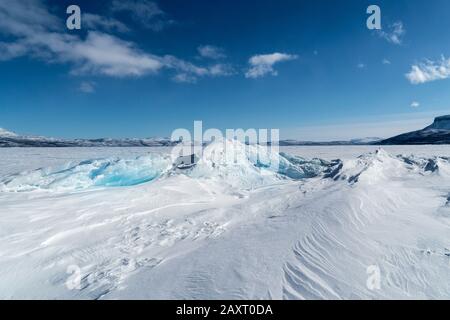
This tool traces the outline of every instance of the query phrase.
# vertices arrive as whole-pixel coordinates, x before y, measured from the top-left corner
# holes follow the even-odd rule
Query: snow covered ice
[[[63,167],[55,169],[49,168],[42,168],[11,175],[5,177],[2,182],[2,191],[27,191],[48,189],[55,190],[82,189],[97,186],[130,186],[148,182],[159,177],[163,173],[169,169],[172,163],[170,158],[156,155],[138,157],[130,160],[120,159],[99,159],[83,161],[75,165],[69,164]]]
[[[101,299],[139,298],[164,299],[315,299],[450,298],[450,150],[447,146],[429,147],[290,147],[281,149],[280,158],[259,152],[258,147],[229,142],[225,145],[219,142],[207,146],[196,166],[186,170],[176,170],[169,148],[59,149],[0,149],[0,298]],[[367,282],[371,265],[380,269],[380,289],[369,288]],[[279,160],[278,170],[274,170],[269,164]],[[78,279],[75,289],[67,285]]]

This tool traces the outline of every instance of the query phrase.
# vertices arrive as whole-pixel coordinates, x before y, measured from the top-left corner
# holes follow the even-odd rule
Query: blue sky
[[[64,137],[133,137],[168,136],[176,128],[192,128],[194,120],[202,120],[205,128],[280,128],[281,137],[309,140],[344,139],[371,136],[384,137],[425,126],[435,115],[450,114],[450,44],[448,32],[450,28],[450,2],[446,0],[346,1],[238,1],[214,0],[126,1],[0,0],[0,126],[20,133]],[[73,3],[79,5],[82,13],[82,30],[68,30],[66,26],[66,8]],[[366,8],[375,3],[381,8],[382,31],[368,30],[366,26]]]

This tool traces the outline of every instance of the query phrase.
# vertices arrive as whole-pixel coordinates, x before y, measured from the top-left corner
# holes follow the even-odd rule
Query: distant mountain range
[[[412,145],[435,144],[450,144],[450,115],[445,115],[447,116],[436,117],[431,125],[421,130],[406,133],[387,139],[381,141],[375,144],[386,145]]]
[[[147,138],[141,139],[137,138],[117,139],[106,138],[92,139],[60,139],[37,136],[23,136],[7,130],[0,128],[0,147],[154,147],[171,146],[178,145],[179,141],[172,141],[168,138]],[[279,146],[315,146],[338,145],[398,145],[431,144],[450,144],[450,115],[437,117],[431,125],[421,130],[411,132],[399,135],[385,140],[373,137],[343,141],[316,142],[312,141],[284,140],[279,141]]]
[[[7,130],[0,128],[0,147],[152,147],[171,146],[178,145],[179,141],[172,142],[169,138],[153,138],[139,139],[135,138],[125,139],[112,139],[108,138],[90,139],[60,139],[37,136],[23,136]],[[366,138],[362,139],[355,139],[348,141],[315,142],[311,141],[283,140],[279,142],[279,146],[309,146],[332,145],[363,145],[372,144],[381,140],[378,138]]]
[[[178,142],[173,142],[168,138],[122,139],[98,138],[100,139],[62,139],[50,138],[39,136],[22,136],[4,129],[0,128],[0,147],[151,147],[172,146],[178,144]]]
[[[366,138],[347,140],[328,141],[322,142],[309,141],[287,140],[280,140],[279,145],[282,146],[325,146],[330,145],[328,146],[337,145],[369,145],[374,144],[382,140],[381,138],[371,137]]]
[[[436,117],[431,125],[421,130],[406,133],[393,137],[387,139],[375,138],[355,139],[348,141],[315,142],[300,141],[292,140],[286,140],[280,141],[280,146],[295,146],[308,145],[312,146],[319,145],[408,145],[441,144],[450,144],[450,115],[446,115],[444,116]]]

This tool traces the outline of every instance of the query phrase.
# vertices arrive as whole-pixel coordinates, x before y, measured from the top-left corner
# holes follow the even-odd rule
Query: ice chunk
[[[173,174],[185,174],[193,178],[213,179],[231,186],[246,189],[251,189],[270,184],[281,180],[290,179],[296,180],[310,178],[327,173],[338,163],[317,159],[308,160],[304,158],[283,153],[278,153],[278,149],[269,146],[249,145],[233,140],[214,141],[201,149],[201,154],[194,154],[174,159],[168,155],[153,154],[131,159],[112,158],[88,160],[56,169],[50,168],[24,172],[4,178],[0,180],[0,191],[60,190],[75,190],[96,187],[110,187],[131,186],[148,182],[158,178],[164,173],[169,171]]]
[[[91,187],[107,187],[130,186],[154,180],[171,167],[172,162],[170,158],[153,154],[132,159],[99,159],[83,161],[75,165],[68,165],[63,168],[54,169],[50,168],[29,171],[7,177],[0,181],[0,190],[7,191],[30,191],[39,189],[64,190],[72,190],[83,189]]]
[[[293,156],[285,153],[280,153],[280,164],[278,172],[281,174],[293,179],[302,179],[316,177],[330,168],[338,164],[337,162],[331,162],[320,159],[315,158],[310,160],[297,156]]]
[[[190,176],[198,178],[213,178],[220,179],[234,186],[239,186],[245,188],[252,188],[272,183],[275,181],[288,178],[296,180],[315,177],[325,172],[338,163],[330,162],[319,159],[308,160],[297,156],[292,156],[285,153],[279,153],[269,147],[257,145],[247,145],[237,141],[225,140],[212,143],[205,148],[201,158],[196,167],[190,172]]]

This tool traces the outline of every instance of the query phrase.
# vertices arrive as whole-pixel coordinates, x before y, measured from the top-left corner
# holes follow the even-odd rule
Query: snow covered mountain
[[[139,147],[172,146],[178,144],[178,142],[174,142],[167,138],[147,138],[141,139],[137,138],[115,139],[110,138],[88,139],[62,139],[50,138],[39,136],[22,136],[4,129],[0,128],[0,147]],[[403,134],[383,140],[381,138],[373,137],[358,139],[319,142],[311,141],[302,141],[290,139],[280,141],[279,146],[315,146],[326,145],[330,146],[337,145],[404,145],[441,144],[450,144],[450,115],[435,118],[433,123],[424,129]]]
[[[124,139],[98,138],[100,139],[60,139],[37,136],[22,136],[4,129],[0,128],[0,147],[130,147],[161,146],[171,146],[175,144],[168,138],[148,138],[140,139],[136,138]]]
[[[17,134],[13,132],[5,130],[6,129],[0,128],[0,138],[3,137],[17,137]]]
[[[439,144],[450,144],[450,115],[445,115],[447,116],[436,117],[431,125],[421,130],[411,132],[403,134],[381,141],[380,144],[385,145],[406,145]]]
[[[109,138],[89,139],[59,139],[40,136],[23,136],[0,128],[0,147],[143,147],[147,146],[151,147],[164,146],[172,146],[178,144],[178,142],[174,142],[167,138],[148,138],[140,139],[136,138],[116,139]],[[355,139],[344,141],[338,141],[318,142],[310,141],[288,140],[281,140],[279,143],[280,146],[306,146],[329,145],[368,145],[373,144],[381,140],[381,138],[367,137],[369,138]]]

